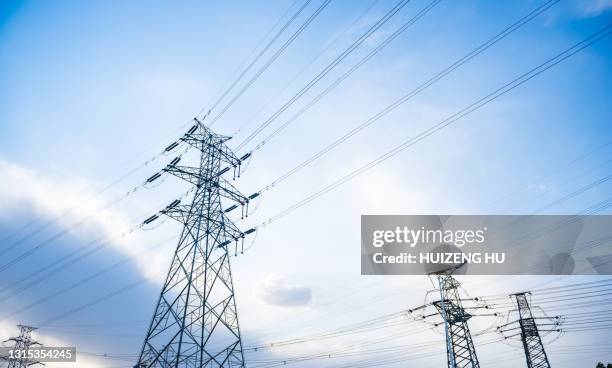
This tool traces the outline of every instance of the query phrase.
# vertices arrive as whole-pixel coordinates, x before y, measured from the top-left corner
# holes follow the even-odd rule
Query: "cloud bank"
[[[285,307],[298,307],[310,305],[312,301],[312,290],[308,287],[291,283],[284,278],[280,276],[272,274],[267,276],[264,280],[257,285],[256,292],[258,299],[267,304]]]
[[[91,188],[91,182],[83,178],[75,177],[60,179],[46,177],[35,171],[15,164],[0,160],[0,222],[9,223],[17,214],[34,215],[43,218],[45,222],[58,220],[56,224],[65,229],[70,229],[70,234],[77,237],[83,241],[83,245],[102,236],[109,247],[133,258],[140,272],[151,281],[159,282],[160,275],[164,273],[167,266],[167,255],[152,250],[150,242],[146,241],[143,234],[136,231],[122,238],[121,234],[135,225],[135,221],[126,214],[107,205],[112,199],[89,194],[85,188]],[[83,224],[75,226],[84,220]]]

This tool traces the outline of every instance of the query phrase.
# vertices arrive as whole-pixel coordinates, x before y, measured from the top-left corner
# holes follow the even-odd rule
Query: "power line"
[[[107,191],[139,170],[153,162],[169,152],[174,150],[176,146],[170,150],[167,148],[172,146],[172,144],[163,150],[147,160],[143,163],[133,168],[101,189],[94,193],[93,198],[97,197]],[[4,254],[9,251],[22,244],[28,239],[55,224],[75,210],[74,208],[71,208],[47,222],[17,241],[0,251],[0,255]],[[266,46],[261,54],[256,57],[245,71],[245,73],[254,65],[265,52],[304,9],[312,0],[307,0],[305,3],[291,19],[275,36]],[[245,64],[252,54],[280,22],[284,17],[295,5],[300,0],[296,0],[278,20],[265,36],[260,41],[251,54],[245,58],[242,64]],[[235,79],[234,83],[226,89],[223,96],[219,99],[215,105],[219,103],[224,96],[231,91],[235,83],[238,83],[243,76],[243,74]],[[13,237],[19,232],[34,224],[36,221],[32,221],[3,240],[7,240]],[[125,199],[125,197],[119,197],[113,204]],[[180,129],[184,129],[190,121],[181,125]],[[136,188],[127,192],[126,196],[134,192]],[[208,115],[207,113],[204,118]]]
[[[62,219],[72,213],[77,208],[70,208],[59,215],[46,222],[42,225],[17,241],[6,247],[0,252],[0,256],[22,245],[27,240],[40,233],[46,229],[57,223]],[[130,176],[141,168],[156,160],[166,154],[177,149],[178,144],[170,149],[168,147],[160,152],[144,163],[124,174],[96,192],[91,198],[95,198],[104,193],[126,178]],[[142,183],[132,188],[124,194],[114,199],[97,209],[97,212],[105,210],[123,200],[143,186],[146,183]],[[93,218],[93,216],[91,216],[74,225],[77,227],[89,220]]]
[[[291,4],[282,14],[253,48],[250,53],[246,56],[235,70],[222,84],[223,88],[220,88],[208,104],[205,105],[200,111],[197,116],[199,118],[203,117],[206,111],[212,111],[231,90],[241,77],[234,77],[239,74],[244,75],[252,67],[263,54],[262,50],[246,68],[244,67],[247,63],[256,53],[276,28],[297,4],[301,0],[294,0]],[[279,31],[272,39],[278,38],[282,32]],[[264,49],[268,48],[272,45],[269,41]],[[284,31],[286,28],[285,26],[280,29]],[[241,69],[244,72],[240,73]]]
[[[0,266],[0,274],[27,258],[31,256],[38,251],[48,246],[58,239],[71,232],[95,217],[95,215],[91,215],[82,219],[81,219],[72,225],[56,233],[52,236],[37,244],[31,248],[17,256]],[[122,196],[106,204],[102,208],[98,208],[96,212],[107,210],[119,201],[126,197]],[[91,245],[105,238],[105,236],[101,236],[86,245]],[[135,227],[133,227],[120,235],[122,237],[134,231]],[[145,182],[128,193],[132,192],[137,188],[141,187],[148,182]],[[182,195],[186,195],[190,193],[190,191],[188,191]]]
[[[565,289],[570,288],[567,290],[574,290],[571,288],[586,287],[591,287],[600,285],[603,286],[608,286],[602,282],[608,282],[611,280],[603,280],[594,282],[586,283],[582,283],[565,286],[561,287],[557,287],[542,289],[537,289],[535,290],[553,291],[561,288],[561,293]],[[108,298],[101,298],[92,303],[88,303],[88,307],[89,306],[105,301]],[[575,305],[574,303],[569,305],[562,305],[561,308],[574,307]],[[596,304],[590,304],[593,306],[598,306],[603,304],[600,302]],[[474,300],[482,300],[485,298],[474,298]],[[117,294],[111,293],[110,297]],[[279,343],[279,346],[282,346],[282,343]],[[490,296],[485,297],[490,299]],[[504,294],[498,294],[501,295],[506,295]],[[81,310],[83,309],[78,309]]]
[[[423,131],[417,135],[407,140],[373,160],[323,188],[293,205],[271,217],[259,226],[264,226],[272,222],[281,218],[341,185],[373,167],[381,163],[439,131],[504,95],[577,53],[610,34],[612,25],[608,25],[592,35],[577,43],[541,64],[507,83],[501,87],[462,109],[451,115],[437,124]]]
[[[141,278],[109,293],[103,295],[77,307],[73,308],[54,317],[46,320],[37,325],[40,327],[46,326],[70,316],[95,305],[135,288],[140,286],[148,280],[145,278]]]
[[[72,228],[64,230],[53,237],[43,242],[4,265],[0,268],[0,272],[31,255],[36,251],[49,244],[53,241],[59,238],[75,228],[79,227],[93,217],[92,216],[76,223]],[[295,33],[293,39],[300,33],[306,25],[316,17],[329,2],[324,2],[321,6],[309,19],[303,26],[302,28]],[[112,202],[102,209],[106,209],[125,197],[119,197],[116,201]],[[280,36],[281,31],[277,35],[267,46],[268,47]],[[307,1],[306,4],[293,16],[296,17],[308,3]],[[293,20],[290,20],[283,29],[284,30]],[[59,220],[62,216],[60,216],[54,220],[54,222]],[[236,83],[242,76],[242,75],[237,78]],[[131,174],[131,172],[123,176],[125,177]],[[285,43],[285,47],[291,42]],[[255,59],[257,59],[263,54],[261,54]],[[284,50],[282,46],[280,50]],[[131,190],[130,193],[136,190]],[[252,64],[253,64],[257,61],[255,60]]]
[[[326,7],[330,4],[331,0],[324,0],[322,4],[317,8],[289,38],[270,58],[246,83],[210,122],[208,127],[212,127],[218,120],[247,90],[269,67],[285,50],[312,22]]]
[[[211,105],[210,110],[214,110],[221,102],[233,89],[240,81],[252,68],[259,60],[270,48],[287,29],[298,17],[305,9],[309,5],[312,0],[306,0],[284,25],[279,29],[269,42],[260,51],[233,81],[225,90],[217,100]],[[252,53],[256,53],[255,52],[267,37],[280,22],[284,17],[295,5],[300,0],[296,0],[290,7],[268,32],[260,42],[253,50]],[[217,116],[210,124],[211,127],[221,116]],[[248,56],[238,69],[239,71],[249,58]]]
[[[287,127],[327,95],[362,66],[376,55],[395,39],[441,2],[441,0],[434,0],[389,36],[374,49],[348,70],[339,77],[309,102],[294,114],[252,149],[250,152],[252,152],[259,149],[280,133]]]
[[[406,315],[406,309],[398,312],[388,314],[375,318],[345,326],[308,336],[286,340],[273,342],[245,348],[253,352],[267,349],[311,342],[324,338],[338,337],[352,333],[358,333],[362,330],[375,326],[378,323],[383,323],[384,328],[397,326],[402,328],[402,324],[398,325],[387,323],[385,321],[391,322],[396,318]],[[283,365],[292,362],[326,358],[330,354],[336,356],[342,352],[347,350],[351,347],[345,347],[332,351],[294,358],[269,360],[272,362],[283,362]],[[577,315],[592,314],[596,316],[603,313],[610,314],[610,310],[602,310],[598,312],[570,313],[565,316],[569,317]],[[389,335],[386,333],[380,340],[369,340],[368,346],[382,342],[389,341]],[[406,335],[413,335],[429,329],[429,327],[424,329],[408,330]],[[569,290],[573,287],[578,287],[585,283],[578,283],[565,286]],[[576,327],[572,327],[569,332],[578,332]],[[584,325],[596,323],[592,319]],[[424,344],[439,345],[432,341]],[[579,323],[585,319],[575,319]],[[111,354],[91,353],[101,355],[109,355]],[[491,334],[491,331],[487,332],[485,330],[485,334]],[[124,357],[132,357],[132,355],[124,355]],[[610,318],[603,318],[603,322]],[[490,343],[501,341],[498,339]],[[481,337],[484,334],[476,334]],[[98,303],[102,300],[97,299]],[[93,305],[91,302],[87,305]],[[589,330],[592,328],[585,328]]]
[[[307,159],[274,180],[259,191],[264,191],[269,190],[318,159],[349,139],[353,136],[374,123],[417,95],[482,53],[538,16],[560,1],[561,0],[551,0],[532,11],[474,49],[435,75],[406,94],[347,133],[332,142]],[[274,132],[261,142],[267,142],[278,133]],[[279,129],[284,129],[282,125]]]
[[[343,60],[347,57],[368,39],[375,32],[387,22],[410,2],[410,0],[401,0],[356,40],[325,67],[301,89],[297,93],[284,103],[282,107],[272,114],[269,118],[264,121],[247,137],[235,148],[239,150],[247,144],[257,135],[277,118],[330,72]]]
[[[105,235],[99,237],[87,243],[69,254],[68,257],[62,257],[57,261],[52,262],[44,266],[11,284],[0,291],[4,294],[0,300],[5,301],[25,291],[31,287],[36,285],[40,282],[46,280],[51,276],[66,270],[70,266],[75,264],[95,254],[101,250],[106,248],[113,241],[124,238],[130,235],[137,229],[142,227],[141,221],[139,225],[135,225],[111,236]],[[15,285],[19,285],[37,275],[41,275],[16,289],[12,289]],[[180,198],[185,198],[194,190],[190,189],[183,193]],[[50,243],[40,243],[41,247]],[[159,243],[154,247],[163,245],[163,243]],[[98,243],[98,247],[90,248]],[[150,213],[149,209],[146,213]],[[140,218],[145,217],[141,215]]]
[[[558,166],[533,180],[535,182],[540,182],[560,172],[564,172],[566,168],[577,163],[593,154],[611,146],[612,144],[612,140],[602,144],[595,147],[596,148],[591,149],[577,157],[562,165]],[[494,202],[500,203],[513,196],[517,194],[526,190],[526,187],[521,187],[507,194],[501,198],[496,199]],[[606,161],[604,164],[608,163],[610,161]],[[599,168],[599,165],[595,167]],[[491,205],[493,202],[489,202]],[[572,179],[568,180],[571,181]]]
[[[16,264],[22,261],[36,252],[45,247],[88,222],[96,218],[96,214],[109,209],[118,203],[132,195],[134,193],[147,186],[153,177],[158,178],[162,175],[158,173],[140,184],[135,186],[124,194],[119,196],[97,208],[92,214],[81,219],[69,226],[57,232],[48,238],[38,243],[34,246],[0,266],[0,274]],[[3,250],[0,255],[4,254],[21,245],[33,236],[56,223],[76,209],[72,208],[63,213],[44,224],[33,232],[22,238]],[[177,142],[173,142],[156,157],[160,157],[163,153],[167,153],[173,151],[181,145]],[[120,181],[125,177],[132,174],[128,173],[118,180],[115,181],[97,193],[102,193]],[[172,162],[177,162],[186,151],[186,150],[175,158]]]
[[[322,56],[328,51],[350,30],[368,14],[379,1],[380,0],[375,0],[370,4],[369,4],[363,12],[340,32],[337,36],[322,49],[318,52],[316,56],[297,73],[278,91],[265,103],[259,108],[259,110],[243,123],[232,135],[233,139],[247,126],[254,121],[256,117],[260,115],[264,110],[267,107],[273,102],[280,98],[283,92],[284,92],[304,73]]]
[[[126,256],[121,258],[116,262],[102,269],[97,271],[92,274],[58,290],[34,301],[21,308],[20,309],[9,314],[4,317],[6,319],[22,313],[26,311],[56,298],[61,295],[66,293],[79,287],[121,267],[134,261],[134,258],[130,256]],[[150,248],[153,249],[158,248],[164,245],[169,241],[176,237],[172,237],[157,244]],[[17,291],[21,292],[25,290],[22,288]],[[44,276],[49,278],[49,273]],[[65,269],[63,266],[61,270]],[[15,296],[16,294],[11,295]],[[8,299],[6,298],[2,300]]]
[[[535,14],[539,14],[538,11],[544,11],[541,9],[547,9],[543,7],[542,7],[535,10],[531,13],[529,14],[531,15]],[[549,6],[551,5],[550,2],[544,5],[544,6],[548,5]],[[523,18],[522,21],[523,21],[529,18]],[[514,24],[520,24],[521,21],[520,21],[516,23]],[[508,27],[508,29],[512,29],[512,25],[511,27]]]

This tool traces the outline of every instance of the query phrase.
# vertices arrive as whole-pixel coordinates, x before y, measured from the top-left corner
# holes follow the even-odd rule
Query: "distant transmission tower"
[[[448,273],[440,273],[436,275],[438,281],[441,300],[434,302],[434,305],[444,320],[445,328],[447,351],[447,358],[448,368],[480,368],[473,342],[467,322],[472,316],[463,309],[458,289],[461,284]]]
[[[9,339],[4,342],[13,341],[14,345],[11,349],[17,352],[21,352],[26,351],[26,356],[18,358],[3,357],[2,359],[8,361],[8,368],[24,368],[41,363],[37,361],[31,359],[27,359],[27,351],[33,346],[40,346],[41,344],[32,339],[31,334],[32,331],[36,330],[36,328],[28,326],[22,325],[18,325],[20,332],[18,337]]]
[[[520,334],[524,349],[528,368],[550,368],[550,364],[547,357],[544,347],[540,337],[537,324],[534,317],[533,317],[527,297],[528,292],[522,292],[510,295],[515,297],[517,305],[519,318],[518,322],[520,327]]]
[[[234,177],[239,174],[241,161],[247,158],[248,154],[239,159],[224,143],[231,138],[215,134],[196,119],[196,124],[180,139],[201,152],[199,167],[179,166],[177,157],[163,170],[194,185],[194,195],[191,203],[182,205],[177,199],[160,212],[180,222],[183,226],[176,250],[142,347],[137,367],[245,367],[230,265],[229,245],[235,244],[235,253],[246,235],[252,233],[255,229],[242,232],[228,218],[225,213],[247,203],[258,194],[246,197],[240,193],[222,175],[233,171]],[[227,208],[222,208],[222,200],[233,204]],[[149,224],[159,216],[155,215],[144,221]]]

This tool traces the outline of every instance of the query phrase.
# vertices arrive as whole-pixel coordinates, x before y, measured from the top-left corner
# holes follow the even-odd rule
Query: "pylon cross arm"
[[[223,197],[231,200],[240,204],[245,204],[249,202],[249,199],[237,190],[229,181],[222,177],[220,177],[219,184],[220,193]]]
[[[209,154],[211,150],[214,155],[219,157],[222,162],[224,162],[233,167],[237,167],[241,164],[241,160],[235,155],[231,149],[224,144],[227,141],[232,138],[230,137],[224,136],[213,133],[204,126],[201,127],[204,129],[200,132],[196,132],[189,134],[187,134],[180,139],[182,141],[201,151],[207,151]]]
[[[186,166],[181,166],[171,165],[173,166],[168,166],[163,169],[163,171],[177,177],[190,183],[197,186],[203,173],[201,172],[199,168],[192,167]]]

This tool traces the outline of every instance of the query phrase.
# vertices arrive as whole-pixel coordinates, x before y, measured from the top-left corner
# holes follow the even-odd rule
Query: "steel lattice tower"
[[[449,368],[478,368],[480,367],[467,321],[472,317],[462,306],[458,288],[461,284],[448,273],[436,274],[438,281],[441,300],[434,302],[434,305],[438,310],[444,320],[445,328],[447,351],[447,362]]]
[[[15,338],[11,338],[5,342],[13,341],[15,345],[11,348],[17,351],[29,350],[31,346],[40,346],[41,344],[32,339],[31,332],[37,329],[29,326],[22,325],[18,325],[20,332],[19,336]],[[17,359],[3,358],[9,361],[8,368],[25,368],[34,365],[42,363],[25,358]]]
[[[249,203],[249,199],[238,192],[222,175],[233,170],[235,176],[241,162],[224,143],[231,138],[215,134],[196,119],[196,124],[182,137],[182,141],[201,151],[199,167],[178,166],[176,159],[163,170],[195,185],[193,198],[190,204],[181,204],[177,199],[160,212],[182,223],[183,227],[174,256],[143,344],[137,367],[245,367],[231,272],[229,246],[234,243],[238,249],[238,242],[243,241],[245,235],[253,231],[242,232],[228,219],[222,206],[222,199],[233,203],[232,209]],[[155,220],[156,215],[144,222]]]
[[[510,295],[515,297],[517,305],[519,318],[518,322],[519,322],[521,332],[520,334],[524,349],[528,368],[550,368],[550,364],[547,357],[544,347],[540,337],[537,324],[532,314],[529,303],[527,299],[527,291]]]

